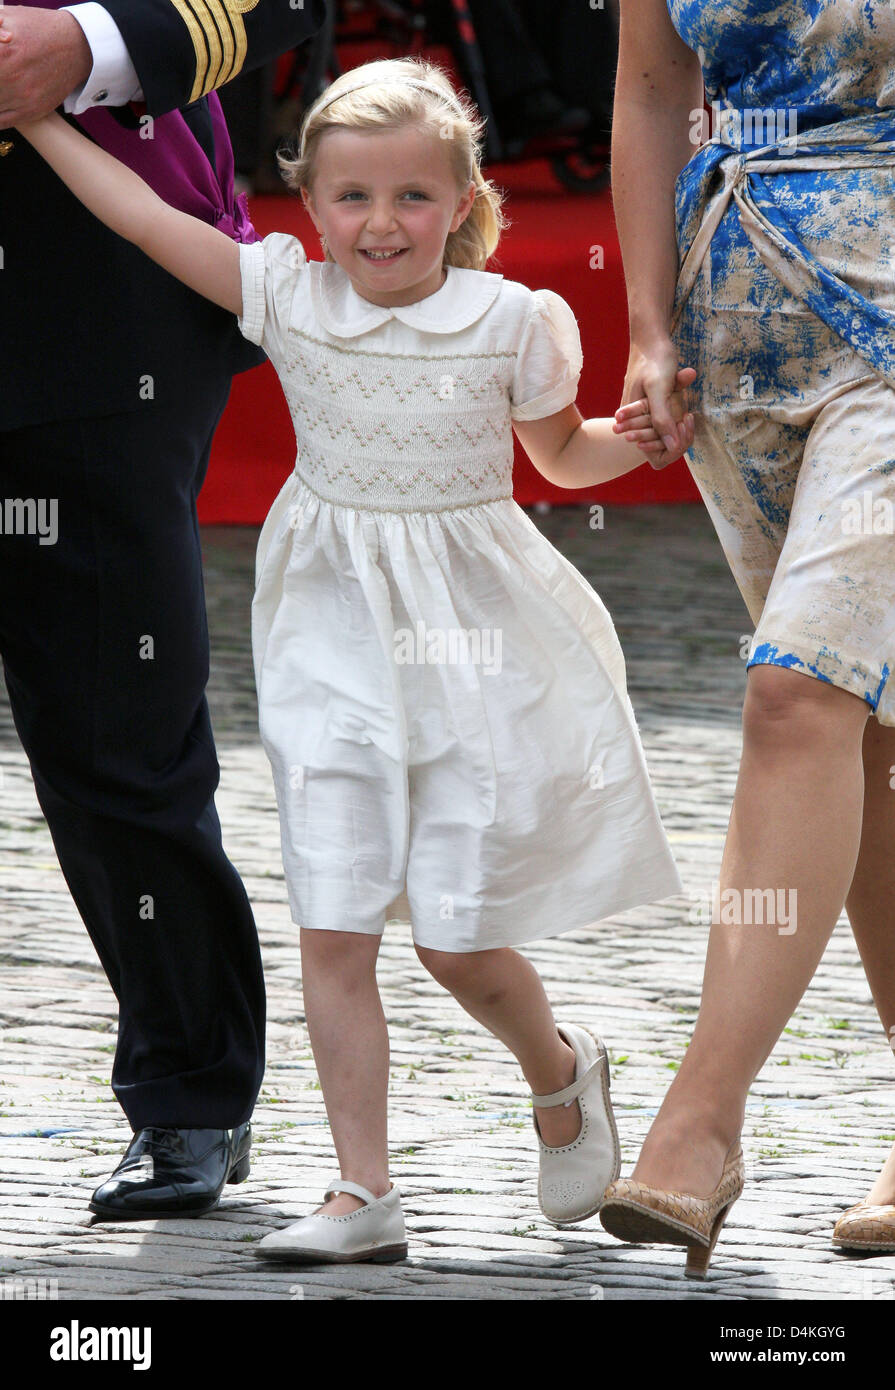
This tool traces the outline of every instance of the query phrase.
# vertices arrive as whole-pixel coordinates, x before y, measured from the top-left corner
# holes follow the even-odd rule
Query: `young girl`
[[[266,520],[259,542],[252,636],[261,733],[275,776],[290,906],[300,934],[307,1025],[341,1171],[315,1212],[260,1242],[261,1255],[319,1261],[403,1258],[407,1249],[400,1197],[387,1175],[388,1038],[374,973],[383,923],[404,907],[420,961],[460,1004],[512,1050],[532,1091],[542,1211],[557,1226],[594,1215],[620,1164],[604,1045],[578,1022],[556,1023],[539,977],[515,945],[562,934],[683,890],[655,805],[627,687],[622,653],[607,610],[582,576],[550,545],[512,498],[513,427],[542,475],[569,489],[599,484],[649,460],[664,463],[693,440],[693,422],[674,401],[681,436],[670,454],[652,430],[644,401],[617,426],[609,419],[583,420],[574,404],[582,359],[576,319],[562,298],[483,271],[504,226],[498,192],[479,172],[482,121],[440,68],[415,59],[366,64],[340,77],[306,113],[298,158],[281,160],[289,187],[298,189],[324,245],[326,261],[310,261],[296,238],[279,232],[248,246],[163,203],[139,178],[54,115],[21,130],[91,211],[200,293],[237,314],[242,333],[268,351],[292,411],[298,446],[296,466]]]

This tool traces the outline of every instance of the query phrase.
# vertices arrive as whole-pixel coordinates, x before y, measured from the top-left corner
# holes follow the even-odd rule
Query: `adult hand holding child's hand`
[[[694,431],[693,417],[686,409],[683,392],[697,378],[694,368],[677,368],[678,355],[672,340],[666,337],[644,348],[632,343],[620,407],[615,413],[615,432],[641,447],[651,467],[658,470],[675,461],[692,442]],[[648,415],[641,414],[640,404],[644,398],[648,404]]]
[[[17,5],[4,5],[0,10],[0,130],[36,120],[52,112],[74,90],[87,80],[93,65],[91,50],[77,20],[68,12]]]

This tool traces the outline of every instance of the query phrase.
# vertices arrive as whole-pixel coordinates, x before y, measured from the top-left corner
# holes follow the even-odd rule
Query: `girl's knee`
[[[381,937],[369,933],[306,928],[302,926],[300,934],[300,946],[303,972],[313,969],[339,968],[344,971],[362,973],[375,970]]]
[[[456,989],[464,989],[476,976],[476,957],[482,953],[470,952],[449,952],[415,945],[417,956],[428,972],[435,980],[451,993]]]

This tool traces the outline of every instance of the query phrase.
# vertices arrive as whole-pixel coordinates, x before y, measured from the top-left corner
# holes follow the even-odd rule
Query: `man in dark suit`
[[[309,38],[324,22],[325,0],[105,0],[62,9],[51,2],[3,7],[0,76],[0,493],[21,504],[0,510],[0,647],[11,708],[67,883],[119,1002],[119,1033],[111,1085],[136,1134],[119,1168],[94,1194],[90,1209],[106,1219],[201,1214],[215,1206],[226,1181],[240,1182],[249,1170],[250,1118],[263,1075],[265,998],[256,928],[242,883],[223,851],[214,798],[219,772],[205,696],[209,654],[195,503],[233,374],[264,359],[239,333],[235,318],[193,293],[92,217],[12,127],[62,106],[87,133],[141,173],[165,198],[247,242],[257,237],[232,186],[232,155],[216,87]],[[55,536],[29,522],[52,513]]]

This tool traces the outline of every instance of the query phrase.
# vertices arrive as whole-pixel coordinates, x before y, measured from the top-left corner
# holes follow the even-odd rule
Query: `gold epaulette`
[[[196,75],[189,101],[194,101],[236,76],[241,70],[248,49],[243,15],[256,7],[260,0],[170,0],[186,25],[195,50],[196,58]]]

